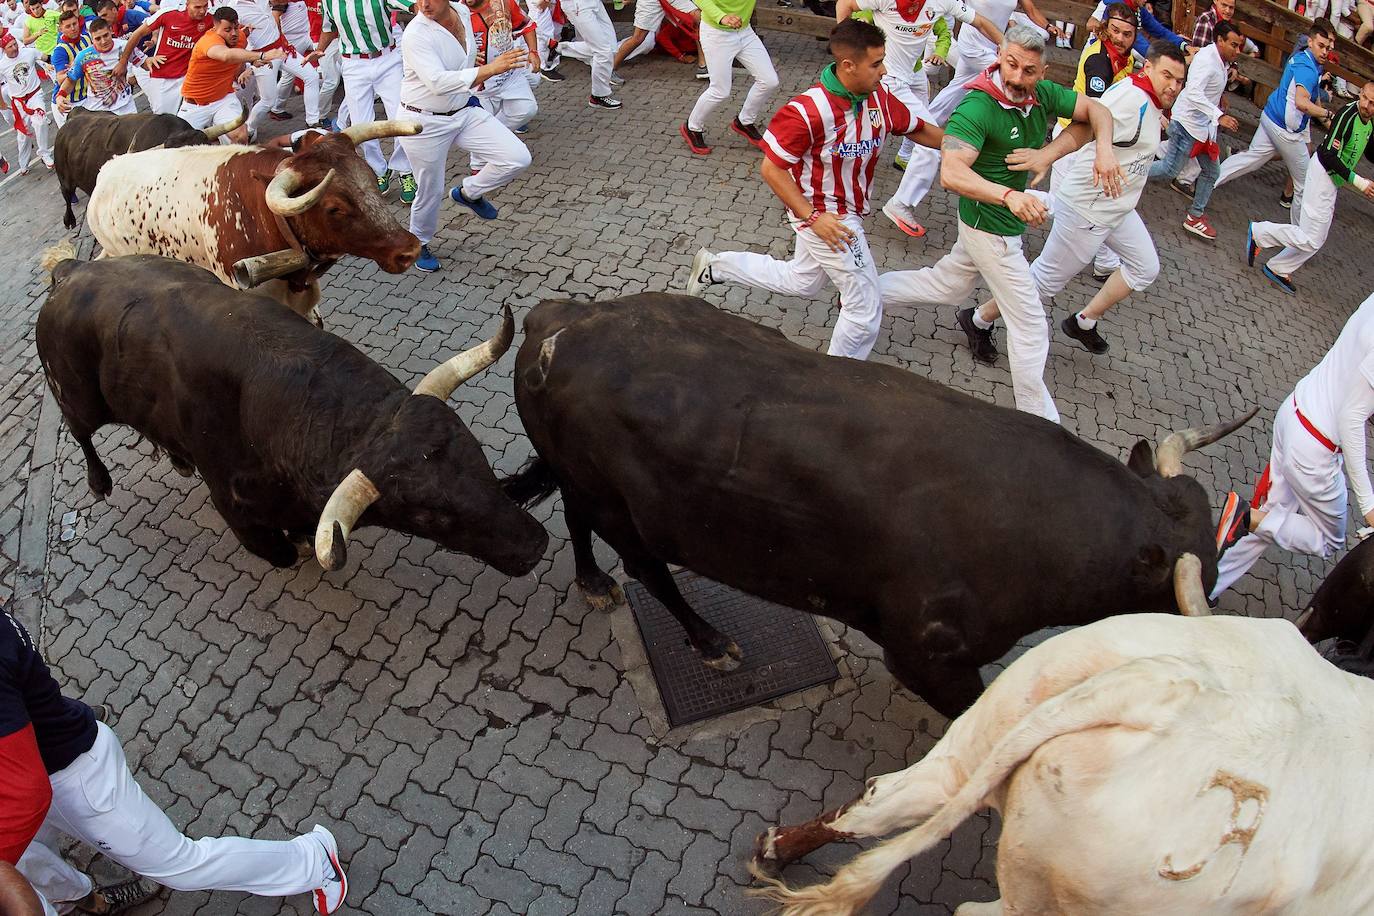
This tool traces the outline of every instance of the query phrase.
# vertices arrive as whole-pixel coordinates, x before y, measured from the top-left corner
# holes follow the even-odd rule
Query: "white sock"
[[[989,330],[994,326],[994,322],[989,322],[982,319],[979,308],[975,308],[972,315],[972,319],[974,326],[981,330]]]
[[[1078,326],[1081,330],[1090,330],[1094,328],[1097,323],[1097,319],[1090,319],[1085,317],[1082,312],[1077,314],[1076,319]]]

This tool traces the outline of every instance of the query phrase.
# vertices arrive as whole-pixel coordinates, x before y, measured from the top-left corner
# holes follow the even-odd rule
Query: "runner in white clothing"
[[[509,183],[529,166],[532,158],[524,144],[481,103],[474,90],[488,79],[532,65],[533,50],[522,44],[476,67],[477,43],[470,11],[461,3],[448,0],[418,0],[414,8],[419,12],[406,28],[402,39],[403,75],[400,107],[405,115],[421,122],[423,133],[401,139],[413,168],[418,190],[411,212],[410,229],[423,244],[416,268],[426,273],[438,270],[441,264],[428,247],[434,235],[445,182],[445,166],[450,148],[456,145],[484,163],[482,169],[451,189],[448,196],[484,219],[495,219],[497,211],[484,195]]]
[[[1057,160],[1063,163],[1062,177],[1050,198],[1053,227],[1038,258],[1030,266],[1042,302],[1052,300],[1089,263],[1104,244],[1119,256],[1121,263],[1085,308],[1063,320],[1061,330],[1096,354],[1107,353],[1108,345],[1095,327],[1107,311],[1135,291],[1147,289],[1159,275],[1159,260],[1149,232],[1136,209],[1160,143],[1163,112],[1171,108],[1183,87],[1187,66],[1183,50],[1165,40],[1152,43],[1143,70],[1109,87],[1098,99],[1113,115],[1113,147],[1125,179],[1120,196],[1108,197],[1094,177],[1094,151],[1083,146],[1093,133],[1087,123],[1074,123],[1063,132],[1076,136],[1056,140],[1030,155],[1036,175],[1047,172]],[[995,300],[984,304],[979,314],[989,322],[1000,314]],[[1060,159],[1065,144],[1079,151]]]
[[[971,26],[998,46],[1003,36],[998,27],[961,0],[839,0],[836,7],[836,18],[843,21],[859,10],[872,11],[874,23],[885,33],[887,55],[884,85],[917,113],[923,121],[936,121],[929,108],[929,88],[923,60],[936,22],[948,17]],[[913,211],[930,189],[939,166],[939,151],[904,141],[899,157],[906,160],[905,173],[898,189],[881,211],[909,236],[920,237],[926,233]]]
[[[18,152],[17,164],[20,175],[29,173],[32,141],[36,141],[38,157],[50,171],[54,166],[47,119],[48,106],[41,89],[40,70],[45,65],[37,50],[31,47],[20,48],[18,42],[10,32],[0,33],[0,49],[4,49],[0,61],[0,84],[3,88],[6,106],[10,111],[16,133]]]
[[[258,99],[247,119],[250,135],[255,138],[278,103],[278,82],[283,73],[292,77],[303,81],[306,122],[315,127],[319,122],[320,72],[315,62],[322,56],[322,52],[311,50],[307,20],[300,48],[287,39],[268,0],[237,0],[236,6],[241,24],[250,28],[247,41],[247,50],[258,51],[280,48],[286,55],[268,65],[253,68],[251,72],[256,85]],[[304,4],[300,3],[300,13],[304,16]]]
[[[1344,544],[1347,525],[1347,472],[1364,524],[1374,526],[1374,495],[1366,460],[1366,423],[1374,413],[1374,299],[1372,295],[1353,313],[1330,350],[1281,402],[1276,417],[1271,455],[1254,494],[1253,506],[1233,491],[1227,496],[1218,529],[1218,578],[1211,596],[1214,600],[1249,569],[1271,543],[1293,551],[1328,557]]]
[[[316,46],[310,35],[310,19],[305,0],[289,0],[280,14],[279,26],[286,45],[296,53],[283,60],[277,85],[276,101],[268,114],[274,120],[289,120],[290,116],[284,109],[284,104],[291,95],[295,79],[301,79],[307,124],[312,127],[317,126],[327,111],[323,89],[325,77],[322,65],[323,54],[311,54]],[[296,77],[297,66],[305,66],[314,78]]]

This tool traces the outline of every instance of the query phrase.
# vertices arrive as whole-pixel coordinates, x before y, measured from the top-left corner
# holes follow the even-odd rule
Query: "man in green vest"
[[[1374,201],[1374,183],[1355,173],[1355,167],[1363,157],[1374,162],[1374,154],[1368,146],[1374,123],[1374,81],[1365,84],[1357,100],[1348,104],[1336,115],[1331,128],[1309,163],[1300,212],[1293,223],[1252,222],[1249,228],[1246,251],[1248,265],[1254,266],[1256,256],[1261,249],[1286,246],[1261,268],[1269,280],[1290,294],[1297,292],[1290,276],[1317,253],[1326,240],[1334,214],[1338,187],[1349,185],[1369,199]]]
[[[941,185],[960,195],[958,234],[953,250],[933,266],[920,270],[887,272],[879,277],[883,305],[955,304],[969,297],[980,277],[996,301],[1008,329],[1008,349],[1016,407],[1058,423],[1059,415],[1043,377],[1049,342],[1045,313],[1020,242],[1027,225],[1039,226],[1048,216],[1041,199],[1026,192],[1030,154],[1044,145],[1049,119],[1061,117],[1091,124],[1095,141],[1094,182],[1108,197],[1120,196],[1123,176],[1113,150],[1113,115],[1104,105],[1044,78],[1044,40],[1038,29],[1015,23],[1006,30],[997,62],[968,83],[968,91],[948,121],[942,146]],[[978,359],[988,363],[996,358],[989,321],[982,320],[974,308],[960,310],[956,317]],[[1069,142],[1063,152],[1072,152],[1077,146]]]

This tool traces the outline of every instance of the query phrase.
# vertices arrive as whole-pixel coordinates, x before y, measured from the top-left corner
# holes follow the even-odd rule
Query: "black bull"
[[[120,116],[107,112],[97,112],[78,107],[74,109],[54,140],[54,162],[60,190],[65,204],[64,224],[69,230],[77,226],[72,207],[77,189],[89,195],[94,189],[99,171],[107,161],[119,155],[161,147],[172,148],[208,144],[237,125],[221,125],[206,131],[197,130],[184,120],[172,114],[140,113]]]
[[[543,526],[506,498],[476,439],[445,401],[455,387],[494,361],[510,344],[515,329],[508,309],[498,336],[441,364],[412,391],[354,347],[266,297],[229,288],[206,270],[169,259],[141,255],[86,262],[57,259],[71,250],[48,253],[54,286],[37,319],[37,351],[61,413],[86,457],[90,489],[103,498],[112,488],[110,475],[93,448],[92,433],[107,423],[127,424],[167,453],[179,473],[200,472],[217,509],[246,549],[280,567],[299,561],[294,542],[315,536],[316,556],[330,570],[344,564],[346,537],[356,525],[378,525],[428,538],[449,549],[463,551],[511,575],[525,574],[538,562],[548,542]]]
[[[604,303],[550,301],[529,312],[516,364],[516,404],[539,458],[507,484],[507,492],[527,506],[560,489],[580,586],[597,602],[617,598],[613,581],[596,566],[589,540],[594,530],[620,554],[626,569],[675,614],[706,663],[728,670],[737,664],[739,648],[695,614],[679,594],[665,564],[676,563],[752,594],[853,625],[883,646],[891,673],[944,714],[955,716],[982,692],[978,669],[1042,626],[1085,623],[1125,611],[1206,611],[1201,595],[1216,577],[1214,534],[1207,494],[1194,479],[1178,476],[1182,452],[1225,435],[1242,422],[1170,436],[1155,457],[1145,441],[1134,448],[1128,468],[1049,421],[988,404],[894,367],[824,356],[788,342],[783,335],[688,297],[649,293]]]

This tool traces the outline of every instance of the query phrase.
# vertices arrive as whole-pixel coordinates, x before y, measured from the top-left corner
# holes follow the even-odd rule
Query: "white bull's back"
[[[116,156],[101,168],[86,211],[87,224],[106,255],[156,254],[208,268],[229,285],[234,285],[232,277],[219,261],[220,231],[243,231],[240,209],[219,198],[217,189],[219,168],[236,155],[256,150],[250,146],[214,145],[152,150]]]

